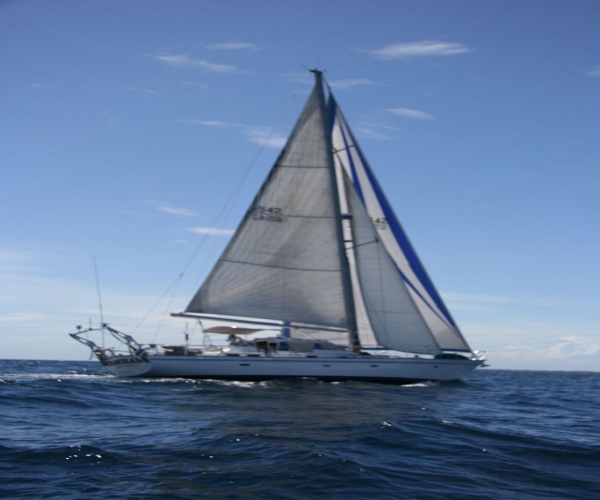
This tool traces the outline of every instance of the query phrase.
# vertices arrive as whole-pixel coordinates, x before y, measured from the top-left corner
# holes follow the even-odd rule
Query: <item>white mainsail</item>
[[[286,145],[231,241],[214,268],[186,309],[187,313],[204,313],[268,319],[346,328],[350,323],[346,310],[340,239],[338,233],[333,178],[331,174],[331,157],[328,124],[321,88],[316,85]]]
[[[430,352],[441,350],[471,351],[425,270],[402,228],[356,141],[333,96],[330,94],[329,102],[330,122],[332,126],[332,141],[336,160],[348,175],[359,198],[364,206],[380,240],[395,264],[395,274],[400,276],[412,301],[437,344]],[[394,320],[388,324],[377,321],[378,325],[377,329],[370,310],[371,325],[380,344],[390,348],[390,332],[396,331],[392,336],[403,337],[405,328],[396,328]],[[401,344],[403,341],[392,341],[392,344]]]

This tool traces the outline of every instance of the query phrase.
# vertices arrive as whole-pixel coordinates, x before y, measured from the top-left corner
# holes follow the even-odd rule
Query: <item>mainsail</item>
[[[184,314],[205,314],[253,318],[334,329],[348,329],[350,344],[357,348],[359,339],[365,348],[379,347],[417,353],[435,354],[443,350],[471,351],[414,251],[363,155],[332,95],[326,107],[320,73],[316,71],[316,84],[288,141],[229,244],[213,269],[188,306]]]
[[[187,308],[186,312],[205,313],[269,319],[346,328],[350,323],[346,310],[341,243],[338,234],[336,210],[331,162],[330,142],[322,88],[316,84],[287,143],[224,253]]]

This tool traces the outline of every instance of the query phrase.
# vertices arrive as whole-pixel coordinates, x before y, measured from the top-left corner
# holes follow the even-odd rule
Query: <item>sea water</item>
[[[97,362],[0,361],[0,498],[121,499],[271,498],[292,499],[600,499],[600,373],[533,372],[478,370],[463,382],[402,386],[355,382],[329,383],[312,380],[258,382],[254,383],[184,380],[122,380],[109,375]]]

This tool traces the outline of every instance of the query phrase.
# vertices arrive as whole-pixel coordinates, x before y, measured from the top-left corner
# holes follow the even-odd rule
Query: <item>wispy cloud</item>
[[[189,230],[194,233],[221,236],[227,236],[231,235],[236,231],[229,229],[223,229],[204,227],[194,227]]]
[[[253,51],[262,50],[256,45],[251,43],[239,42],[228,42],[226,43],[213,43],[206,46],[207,49],[212,50],[248,50]]]
[[[198,90],[203,91],[205,91],[209,89],[209,85],[199,82],[191,80],[184,80],[181,84],[187,87],[193,87]]]
[[[156,96],[160,95],[159,93],[153,90],[138,86],[132,85],[128,87],[128,90],[135,92],[146,98],[148,98],[152,96]]]
[[[121,120],[111,112],[107,110],[106,110],[102,112],[102,117],[110,127],[117,127],[121,125]]]
[[[587,75],[593,76],[600,77],[600,66],[597,66],[593,68],[586,72]]]
[[[224,122],[216,120],[187,119],[177,119],[178,122],[189,124],[207,126],[221,128],[240,128],[245,126],[237,123],[228,122]]]
[[[285,145],[286,137],[266,127],[246,125],[238,123],[226,122],[215,120],[187,119],[177,119],[183,123],[220,128],[229,128],[236,129],[251,142],[266,147],[280,149]]]
[[[388,141],[395,140],[395,137],[389,134],[390,127],[383,126],[378,124],[362,124],[355,127],[355,131],[359,137],[378,140]],[[395,128],[394,131],[398,131]]]
[[[349,79],[333,81],[327,81],[332,88],[340,90],[344,89],[348,89],[360,86],[386,86],[383,84],[381,84],[368,79],[357,78],[353,79]]]
[[[34,263],[33,254],[31,251],[25,250],[12,250],[0,249],[0,273],[12,273],[28,272],[32,270],[31,267]],[[0,298],[0,302],[7,298],[3,294]],[[9,289],[3,287],[3,292],[8,292]]]
[[[461,43],[442,42],[436,41],[421,41],[419,42],[399,43],[388,45],[379,49],[363,51],[368,53],[378,59],[388,60],[399,59],[404,59],[413,57],[436,56],[445,56],[463,54],[473,51]]]
[[[187,209],[173,206],[167,203],[157,201],[147,200],[146,202],[152,205],[156,210],[173,215],[189,217],[197,216],[194,211]]]
[[[171,54],[167,52],[161,52],[153,54],[146,54],[146,56],[156,60],[164,64],[174,67],[192,69],[199,69],[207,73],[238,73],[243,71],[237,67],[232,65],[211,63],[211,62],[201,59],[194,59],[185,54]]]
[[[576,335],[569,335],[560,338],[558,343],[557,343],[548,349],[538,351],[540,355],[544,355],[549,358],[553,358],[558,359],[568,357],[566,358],[585,356],[593,356],[600,355],[600,343],[588,338]]]
[[[0,340],[3,345],[3,357],[29,359],[87,359],[89,351],[68,337],[67,332],[75,330],[74,324],[88,324],[88,319],[93,317],[94,325],[98,325],[97,293],[91,279],[84,283],[64,278],[45,276],[47,269],[12,275],[0,274],[0,279],[10,291],[11,297],[0,301]],[[105,319],[121,329],[147,341],[152,341],[156,326],[164,320],[163,314],[157,311],[150,314],[146,323],[134,333],[134,326],[144,317],[159,298],[159,294],[146,296],[136,295],[134,290],[126,287],[122,291],[104,285],[102,292]],[[169,325],[165,323],[164,333],[160,337],[174,340],[180,338],[180,324]],[[173,304],[185,304],[187,297],[176,296]]]
[[[271,132],[268,128],[258,127],[247,127],[241,133],[251,142],[257,144],[257,145],[275,149],[281,149],[285,145],[287,138],[279,134]]]
[[[443,292],[443,296],[449,303],[451,309],[470,311],[488,311],[493,308],[500,310],[506,307],[522,306],[529,308],[553,308],[557,309],[566,307],[564,303],[554,298],[540,297],[511,297],[503,295],[481,294],[473,294],[450,292]]]
[[[387,109],[387,111],[397,116],[416,119],[422,119],[429,120],[434,119],[432,115],[426,112],[407,108],[390,108],[392,109]]]

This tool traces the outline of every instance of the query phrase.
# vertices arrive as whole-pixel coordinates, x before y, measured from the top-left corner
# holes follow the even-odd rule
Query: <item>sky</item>
[[[89,351],[66,335],[78,325],[99,324],[101,301],[104,321],[144,342],[181,342],[186,320],[171,318],[167,313],[183,310],[218,257],[275,160],[312,86],[311,68],[321,68],[359,142],[415,248],[473,350],[488,350],[492,368],[546,370],[600,370],[600,29],[600,3],[593,0],[414,1],[270,0],[239,1],[3,0],[0,11],[0,358],[87,360]]]

